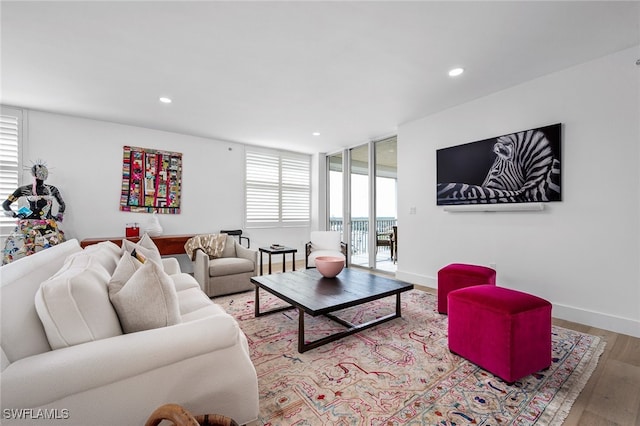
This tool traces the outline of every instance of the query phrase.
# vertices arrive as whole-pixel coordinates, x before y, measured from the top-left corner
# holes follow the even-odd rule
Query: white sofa
[[[116,311],[109,301],[108,284],[117,264],[116,244],[104,243],[81,250],[77,240],[71,240],[1,267],[1,336],[1,424],[28,425],[55,418],[55,424],[76,425],[142,425],[155,408],[166,403],[180,404],[194,414],[216,413],[229,416],[242,425],[255,420],[258,414],[258,392],[256,372],[249,356],[247,340],[235,320],[205,295],[193,277],[181,272],[175,258],[161,258],[161,265],[175,286],[179,311],[178,324],[124,334],[118,324]],[[40,290],[41,283],[57,280],[72,284],[63,296],[64,302],[56,313],[59,294]],[[88,276],[95,287],[87,294],[89,286],[79,283]],[[88,309],[84,306],[90,299],[96,308]],[[46,314],[58,320],[48,324]],[[96,286],[95,279],[103,283]]]

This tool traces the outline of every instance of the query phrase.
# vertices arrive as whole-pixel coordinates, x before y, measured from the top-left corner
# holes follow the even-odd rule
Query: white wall
[[[120,212],[119,205],[122,176],[122,158],[124,145],[179,152],[183,154],[181,213],[175,215],[163,214],[157,215],[165,234],[215,233],[223,229],[244,228],[244,145],[148,129],[37,111],[28,111],[27,128],[27,144],[23,159],[25,165],[40,158],[47,162],[51,173],[47,182],[59,188],[67,206],[62,228],[67,238],[116,237],[124,235],[125,224],[137,221],[143,230],[151,214]],[[303,243],[308,240],[310,228],[245,229],[244,234],[250,238],[252,249],[278,242],[298,249],[298,259],[304,259]],[[32,177],[26,170],[23,178],[25,183],[31,182]],[[182,258],[181,264],[187,272],[190,266]]]
[[[610,56],[559,72],[399,127],[398,154],[398,215],[402,238],[397,278],[435,287],[437,270],[450,262],[496,263],[501,285],[538,294],[554,302],[554,316],[640,336],[640,142],[640,86],[637,66],[638,47]],[[45,159],[51,171],[48,183],[58,186],[68,206],[62,227],[69,238],[109,237],[123,235],[126,222],[146,223],[147,214],[119,212],[123,145],[183,152],[182,214],[159,216],[165,234],[203,233],[243,227],[243,145],[37,111],[28,111],[28,143],[23,162]],[[435,205],[435,149],[558,122],[563,122],[563,202],[550,204],[542,213],[446,213]],[[245,230],[255,247],[276,242],[298,248],[298,259],[304,258],[303,244],[308,238],[310,228]],[[313,209],[323,208],[322,193],[313,190]],[[319,157],[313,159],[315,189],[322,161]],[[312,228],[321,228],[322,213],[315,212]],[[411,206],[416,208],[416,214],[409,214]],[[25,183],[32,179],[25,171]]]
[[[640,55],[636,47],[538,79],[400,126],[398,147],[399,191],[399,225],[402,238],[397,277],[436,288],[437,269],[452,262],[496,264],[500,285],[536,294],[553,302],[553,316],[640,337],[640,118],[640,68],[634,64]],[[562,166],[563,202],[547,203],[543,212],[493,213],[448,213],[435,205],[436,149],[483,139],[558,122],[563,123]],[[412,207],[416,208],[416,214],[409,214]]]

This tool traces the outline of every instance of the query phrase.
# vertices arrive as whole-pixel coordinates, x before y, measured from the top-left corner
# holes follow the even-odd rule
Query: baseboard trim
[[[599,312],[582,309],[577,307],[553,303],[553,317],[611,331],[618,333],[640,338],[640,321]]]
[[[435,289],[437,289],[437,277],[430,277],[422,275],[410,273],[398,270],[395,275],[397,279],[403,281],[428,287]]]
[[[576,307],[552,302],[553,306],[552,316],[555,318],[561,319],[581,324],[635,337],[640,338],[640,320],[636,320],[599,312],[584,309]],[[437,289],[437,278],[401,271],[396,271],[396,278],[399,280],[416,284],[435,289]]]

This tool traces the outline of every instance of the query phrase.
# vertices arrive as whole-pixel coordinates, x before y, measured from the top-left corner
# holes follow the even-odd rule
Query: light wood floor
[[[602,337],[607,343],[605,350],[601,356],[596,369],[575,402],[564,424],[568,426],[590,426],[601,425],[640,426],[640,338],[637,338],[563,320],[554,319],[554,325]]]
[[[601,337],[606,342],[606,346],[595,370],[573,405],[563,425],[568,426],[640,426],[640,339],[622,334],[559,319],[554,319],[553,324],[565,328]],[[435,290],[427,287],[415,286],[421,290],[434,293]],[[296,269],[304,269],[304,261],[301,265],[297,260]]]

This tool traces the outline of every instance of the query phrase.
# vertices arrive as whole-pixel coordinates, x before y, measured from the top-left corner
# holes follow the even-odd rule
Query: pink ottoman
[[[438,312],[442,314],[447,314],[447,296],[451,291],[471,286],[486,284],[496,285],[496,272],[494,269],[482,266],[466,264],[455,263],[446,266],[438,271],[438,280],[437,284],[438,296]]]
[[[463,357],[507,382],[512,383],[532,373],[548,368],[551,364],[551,304],[542,298],[518,291],[491,285],[480,285],[453,291],[448,295],[448,340],[449,350]]]

